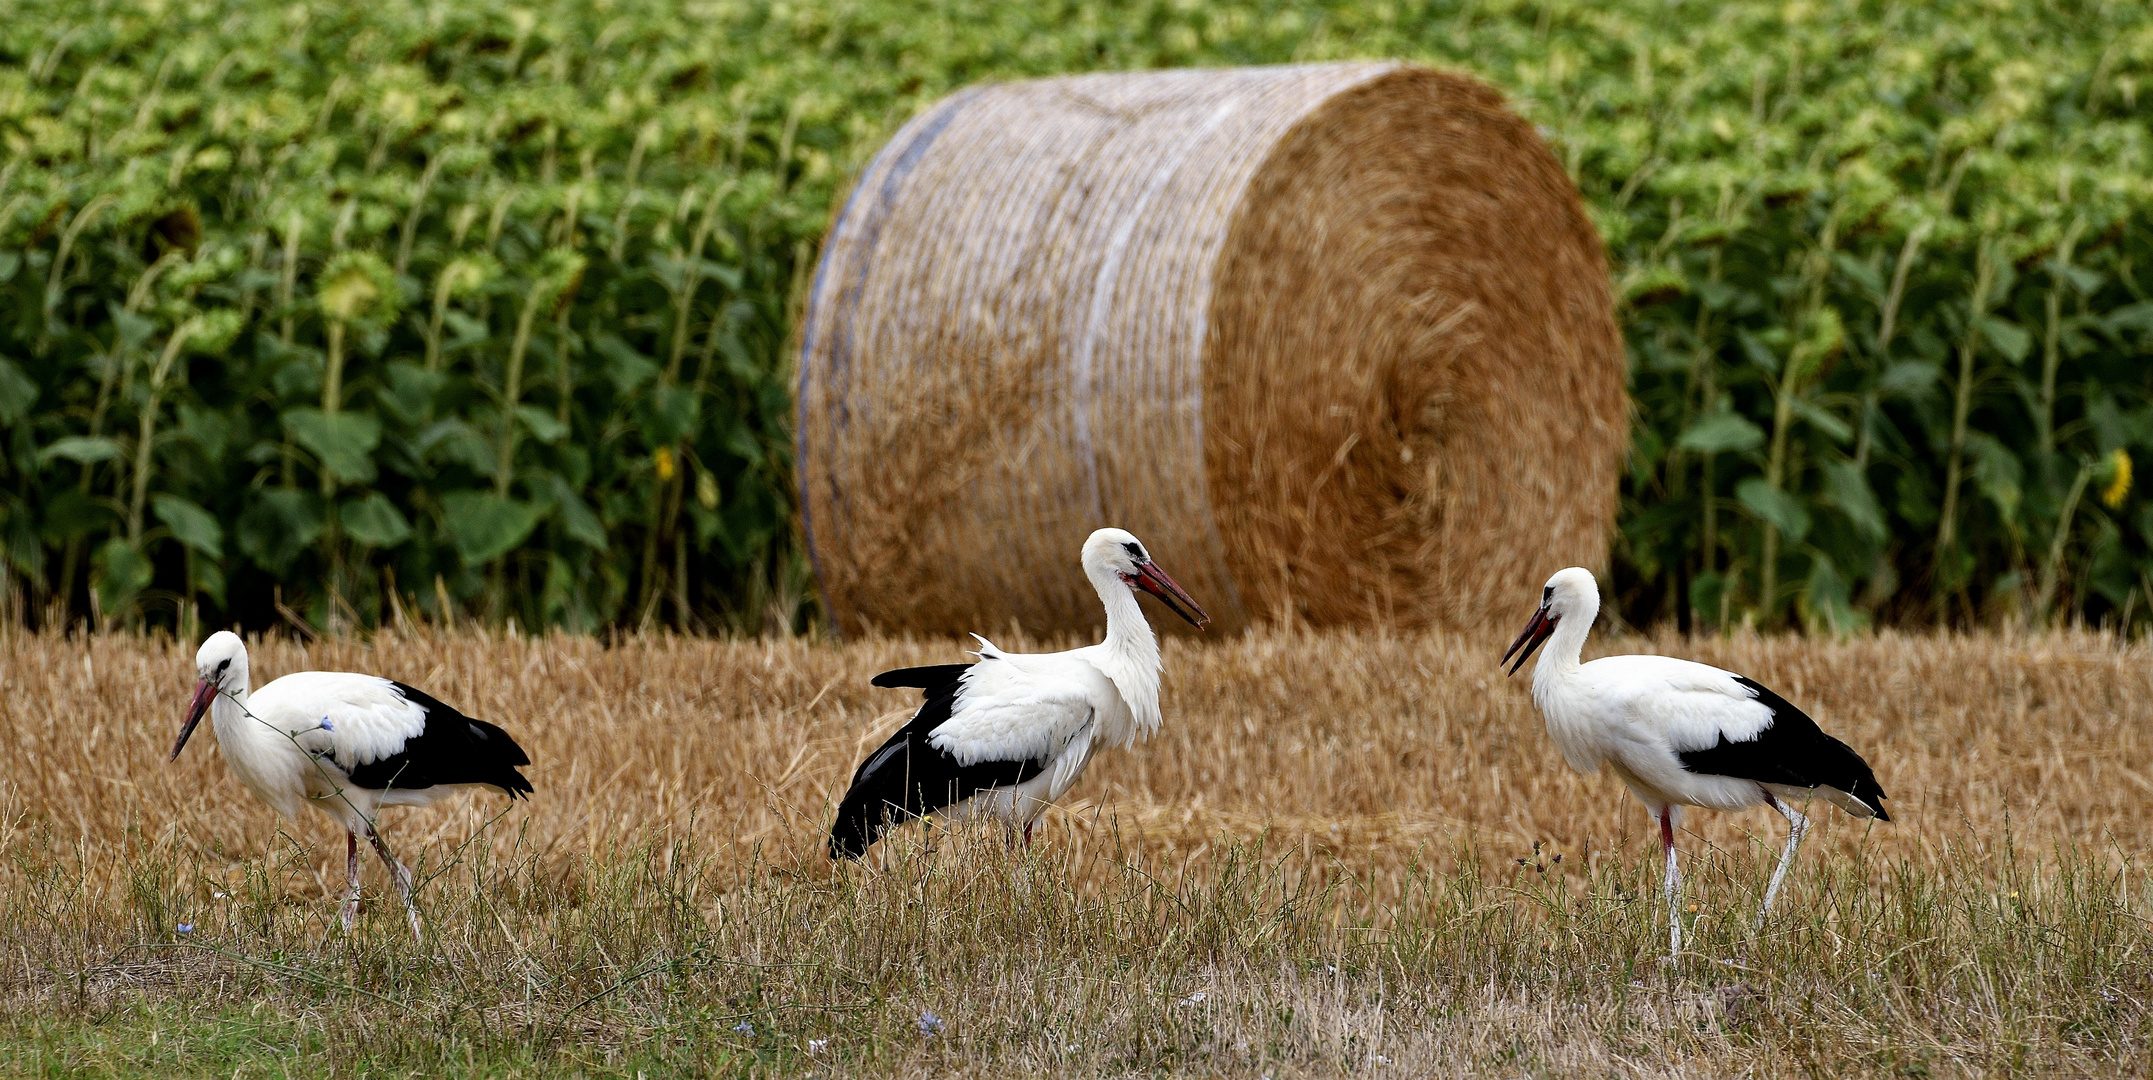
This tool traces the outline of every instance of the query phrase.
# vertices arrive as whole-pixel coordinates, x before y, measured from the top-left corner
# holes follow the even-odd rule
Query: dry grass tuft
[[[1342,1072],[1947,1074],[2047,1069],[2145,1074],[2153,1046],[2146,856],[2153,838],[2148,649],[2088,635],[2017,639],[1884,636],[1844,645],[1790,639],[1616,640],[1611,651],[1665,648],[1745,670],[1800,704],[1875,762],[1900,824],[1872,827],[1824,809],[1774,924],[1754,935],[1747,922],[1782,834],[1767,814],[1696,814],[1686,838],[1698,953],[1667,971],[1646,818],[1611,778],[1574,776],[1555,758],[1519,680],[1499,678],[1492,637],[1262,633],[1233,642],[1168,644],[1167,730],[1143,751],[1103,758],[1032,850],[1008,853],[996,837],[905,830],[864,868],[832,868],[820,851],[831,802],[859,756],[909,708],[909,698],[865,683],[882,668],[954,658],[952,643],[542,639],[423,632],[356,643],[254,645],[258,678],[314,666],[391,673],[513,731],[532,753],[538,799],[510,810],[497,796],[387,818],[387,836],[420,869],[430,940],[414,947],[391,899],[373,894],[356,935],[333,932],[339,840],[324,820],[281,824],[231,780],[204,739],[175,766],[161,760],[192,677],[187,646],[129,638],[0,637],[0,1001],[0,1070],[224,1075],[273,1051],[300,1071],[752,1072],[1328,1075]]]

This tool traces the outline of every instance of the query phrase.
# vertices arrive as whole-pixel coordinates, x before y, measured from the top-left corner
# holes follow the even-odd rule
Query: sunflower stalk
[[[165,381],[176,359],[188,342],[204,325],[204,318],[196,315],[174,330],[155,363],[140,418],[128,514],[128,543],[140,550],[149,481],[152,469],[154,439]]]
[[[1968,420],[1972,405],[1976,360],[1980,350],[1981,321],[1991,306],[1997,273],[1997,255],[1993,239],[1984,237],[1978,248],[1975,283],[1968,297],[1968,317],[1957,351],[1958,364],[1942,506],[1935,546],[1935,619],[1939,629],[1947,624],[1950,608],[1949,599],[1960,583],[1953,580],[1952,559],[1956,552],[1958,514]]]
[[[2044,627],[2053,624],[2052,604],[2057,592],[2061,568],[2075,513],[2096,467],[2096,463],[2090,461],[2081,464],[2063,503],[2049,546],[2041,567],[2039,583],[2033,603],[2035,622]]]
[[[1810,252],[1804,274],[1806,287],[1800,314],[1793,320],[1789,350],[1773,389],[1774,411],[1765,477],[1769,490],[1783,499],[1786,489],[1794,404],[1804,389],[1804,380],[1821,366],[1840,341],[1836,330],[1828,340],[1816,340],[1811,331],[1819,326],[1824,307],[1824,285],[1836,246],[1840,209],[1835,207],[1828,217],[1817,246]],[[1778,566],[1782,536],[1776,521],[1764,521],[1758,602],[1761,620],[1769,624],[1775,619],[1778,606]]]
[[[2044,298],[2045,320],[2040,406],[2036,416],[2038,448],[2044,460],[2055,452],[2054,420],[2057,395],[2057,381],[2062,359],[2061,339],[2062,301],[2074,249],[2085,227],[2085,219],[2082,215],[2074,219],[2060,242],[2052,262],[2052,283]]]

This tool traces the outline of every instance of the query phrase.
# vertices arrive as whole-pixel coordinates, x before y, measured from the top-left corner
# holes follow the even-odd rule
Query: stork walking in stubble
[[[1138,538],[1121,529],[1100,529],[1082,546],[1081,565],[1105,607],[1107,627],[1103,643],[1053,654],[1006,653],[979,636],[978,662],[893,670],[874,677],[876,687],[920,687],[926,700],[916,714],[858,767],[837,812],[828,843],[832,859],[862,857],[891,823],[950,809],[951,816],[998,819],[1028,840],[1037,821],[1074,783],[1100,747],[1130,745],[1159,727],[1160,656],[1156,639],[1134,595],[1146,591],[1199,629],[1210,620],[1201,607],[1157,565]]]
[[[1546,582],[1540,607],[1502,659],[1518,654],[1512,675],[1546,642],[1532,678],[1532,696],[1558,749],[1573,768],[1588,773],[1606,763],[1655,817],[1663,844],[1671,955],[1680,953],[1679,886],[1674,834],[1683,806],[1738,810],[1763,803],[1782,813],[1791,824],[1787,844],[1765,891],[1758,924],[1767,916],[1809,822],[1789,801],[1820,796],[1858,817],[1889,821],[1883,792],[1870,766],[1848,746],[1823,732],[1811,718],[1760,683],[1721,669],[1670,657],[1630,654],[1580,663],[1582,646],[1601,603],[1592,573],[1576,566],[1558,572]]]
[[[239,636],[224,630],[209,637],[197,652],[198,684],[170,755],[175,762],[206,711],[228,768],[262,800],[287,818],[297,818],[303,805],[311,805],[346,828],[348,886],[340,914],[342,927],[351,929],[358,909],[360,876],[358,840],[363,833],[384,863],[402,899],[413,934],[420,934],[410,871],[394,857],[374,826],[380,806],[424,805],[473,786],[492,787],[513,799],[534,789],[516,767],[530,764],[526,753],[500,727],[471,718],[408,685],[372,675],[320,671],[291,673],[250,693],[248,654]]]

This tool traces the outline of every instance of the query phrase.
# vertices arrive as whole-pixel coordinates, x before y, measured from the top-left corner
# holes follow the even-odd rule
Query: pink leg
[[[1672,805],[1661,808],[1659,816],[1663,845],[1665,872],[1665,891],[1670,923],[1670,961],[1679,953],[1681,946],[1681,925],[1678,907],[1679,883],[1674,834],[1674,819],[1675,809]]]
[[[1024,828],[1024,843],[1027,848],[1032,844],[1035,821],[1026,821]]]
[[[395,859],[385,843],[375,831],[369,828],[369,839],[378,855],[387,868],[405,906],[410,927],[415,939],[423,938],[417,911],[412,896],[413,881],[410,872],[399,860]],[[353,842],[355,851],[356,838]]]
[[[360,884],[360,870],[357,835],[347,829],[347,873],[348,885],[340,915],[341,927],[348,932],[353,928],[359,906]]]
[[[1796,850],[1808,827],[1808,820],[1805,815],[1778,800],[1767,792],[1764,797],[1766,803],[1788,819],[1790,826],[1789,838],[1773,874],[1770,879],[1757,920],[1757,927],[1762,927],[1794,858]]]

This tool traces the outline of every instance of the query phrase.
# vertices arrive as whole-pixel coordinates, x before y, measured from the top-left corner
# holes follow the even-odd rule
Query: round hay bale
[[[1103,524],[1131,529],[1229,631],[1259,620],[1475,627],[1516,620],[1554,568],[1605,564],[1626,432],[1624,358],[1599,241],[1559,161],[1493,89],[1456,75],[1380,62],[1105,74],[975,87],[948,97],[903,127],[862,174],[827,239],[802,325],[797,454],[806,543],[839,630],[1090,629],[1102,614],[1075,562],[1082,537]]]

